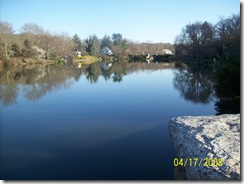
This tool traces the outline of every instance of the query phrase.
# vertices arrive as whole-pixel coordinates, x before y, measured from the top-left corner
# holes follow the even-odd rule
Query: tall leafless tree
[[[3,58],[8,59],[10,58],[11,47],[13,42],[13,35],[14,31],[12,25],[10,23],[6,22],[4,22],[0,21],[0,53]]]

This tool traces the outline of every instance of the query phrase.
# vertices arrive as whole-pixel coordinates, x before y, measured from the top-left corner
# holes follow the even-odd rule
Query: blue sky
[[[77,33],[81,39],[85,39],[90,35],[96,34],[100,39],[106,34],[111,36],[114,33],[121,33],[123,37],[134,41],[143,42],[168,42],[173,43],[175,38],[186,24],[205,20],[214,24],[217,23],[220,17],[226,18],[232,15],[240,12],[240,0],[151,0],[0,0],[0,20],[8,22],[12,24],[17,34],[23,24],[31,22],[35,23],[41,26],[46,30],[59,33],[63,32],[67,32],[72,36]]]

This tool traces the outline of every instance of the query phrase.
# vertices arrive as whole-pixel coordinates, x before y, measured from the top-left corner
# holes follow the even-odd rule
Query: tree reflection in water
[[[102,75],[106,81],[110,80],[111,78],[111,76],[113,73],[111,68],[107,69],[109,70],[104,70],[102,71]]]
[[[113,76],[113,81],[116,82],[121,82],[122,80],[124,75],[122,74],[124,73],[119,73],[115,72]]]
[[[217,114],[235,114],[240,113],[240,60],[238,59],[231,59],[229,62],[222,66],[218,69],[215,76],[216,82],[215,88],[216,92],[216,94],[219,98],[217,102],[216,100],[215,108],[217,112]]]
[[[6,105],[15,104],[16,102],[16,98],[18,94],[18,89],[16,79],[19,77],[17,77],[9,71],[5,71],[7,72],[0,72],[0,101],[2,101],[3,105],[8,106]],[[4,83],[1,82],[4,81]]]
[[[1,103],[5,106],[10,105],[16,103],[16,100],[19,94],[23,94],[26,99],[33,101],[39,100],[48,93],[61,89],[65,89],[70,88],[72,84],[80,80],[81,76],[85,76],[90,83],[95,83],[99,80],[99,76],[103,76],[105,80],[111,80],[114,82],[122,82],[124,76],[131,73],[138,71],[143,71],[147,70],[153,71],[165,68],[173,68],[174,64],[166,63],[157,63],[159,64],[151,63],[150,64],[144,63],[134,63],[118,62],[114,62],[112,66],[106,70],[101,70],[101,63],[96,63],[89,65],[83,65],[79,69],[75,64],[59,65],[61,64],[53,65],[28,65],[21,67],[17,68],[13,67],[2,69],[0,72],[0,99]]]
[[[23,68],[12,68],[0,71],[0,99],[4,106],[16,103],[16,99],[20,91],[22,92],[23,96],[29,100],[34,101],[39,99],[49,92],[50,92],[64,88],[69,88],[73,81],[72,79],[77,77],[79,75],[79,71],[75,70],[72,66],[67,67],[65,66],[58,66],[48,65],[44,66],[39,66]]]
[[[101,73],[100,65],[97,63],[93,63],[95,64],[91,64],[87,69],[87,78],[90,82],[91,83],[96,83],[99,77],[99,76]]]
[[[181,95],[185,100],[190,101],[194,103],[199,103],[206,104],[213,100],[214,91],[212,79],[211,81],[211,70],[198,66],[193,66],[186,69],[179,69],[179,70],[175,72],[175,76],[173,80],[173,84],[175,88],[175,89],[179,90]]]
[[[111,80],[114,82],[122,82],[124,76],[133,72],[149,70],[153,71],[165,68],[173,68],[173,64],[167,63],[168,64],[142,63],[134,63],[116,62],[108,69],[102,71],[101,63],[95,63],[91,65],[84,65],[80,68],[77,68],[76,65],[71,64],[65,65],[40,65],[26,66],[23,68],[7,68],[0,71],[0,102],[5,106],[17,103],[15,102],[19,94],[23,94],[26,99],[33,101],[38,100],[48,93],[61,89],[67,89],[74,83],[80,80],[81,76],[85,76],[90,83],[96,83],[101,75],[106,81]],[[198,103],[207,104],[215,99],[215,107],[217,114],[230,113],[240,113],[240,98],[238,95],[231,98],[223,98],[218,92],[222,91],[215,89],[219,86],[214,84],[213,80],[215,73],[213,67],[188,66],[188,68],[180,68],[175,71],[175,75],[173,81],[174,88],[179,91],[181,95],[184,99],[193,103]],[[238,81],[228,86],[230,88],[234,85],[238,85]],[[223,86],[223,93],[227,91],[224,84]],[[239,86],[234,86],[237,90]]]

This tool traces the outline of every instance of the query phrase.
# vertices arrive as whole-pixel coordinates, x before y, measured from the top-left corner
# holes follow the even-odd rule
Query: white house
[[[111,55],[114,53],[107,47],[103,47],[101,50],[101,54],[104,55]]]
[[[173,55],[173,52],[171,50],[167,49],[162,49],[162,53],[165,54]]]
[[[76,55],[79,56],[81,56],[81,52],[80,51],[76,51]]]
[[[103,63],[101,66],[103,70],[107,70],[112,67],[112,63],[108,63],[108,64]]]
[[[78,59],[82,58],[81,53],[81,52],[77,50],[76,53]]]

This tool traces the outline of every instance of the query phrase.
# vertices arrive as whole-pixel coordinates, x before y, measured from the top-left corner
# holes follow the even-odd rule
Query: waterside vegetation
[[[162,62],[173,63],[177,67],[182,68],[182,72],[179,77],[186,77],[184,71],[198,75],[199,67],[214,67],[214,86],[219,97],[216,109],[220,107],[226,109],[224,113],[238,113],[240,110],[240,32],[241,28],[240,23],[240,15],[238,14],[225,18],[221,18],[215,25],[208,22],[199,22],[191,23],[185,26],[175,40],[175,44],[165,43],[138,43],[125,38],[119,33],[115,33],[110,36],[106,35],[100,39],[96,35],[92,35],[82,41],[76,33],[72,38],[68,33],[57,33],[51,32],[34,23],[27,23],[22,26],[19,33],[16,34],[11,24],[7,22],[0,22],[0,71],[4,69],[10,70],[11,67],[33,67],[42,68],[41,65],[45,66],[49,64],[67,65],[73,64],[80,69],[85,68],[86,72],[91,74],[87,76],[91,81],[96,81],[97,72],[101,70],[95,65],[100,65],[99,61],[103,63],[105,68],[111,65],[116,66],[116,63],[134,63],[157,63]],[[125,73],[121,72],[115,72],[114,80],[120,81]],[[110,54],[102,54],[101,49],[106,48],[112,49]],[[199,95],[204,97],[204,94]],[[109,71],[102,71],[105,73]]]
[[[181,32],[176,38],[174,44],[166,43],[138,43],[123,37],[123,35],[119,33],[115,33],[110,36],[105,34],[103,38],[99,38],[94,34],[83,40],[76,34],[72,37],[67,32],[59,33],[51,32],[34,23],[27,23],[22,26],[18,34],[15,34],[15,31],[10,23],[0,21],[0,58],[1,64],[5,62],[21,63],[22,61],[25,63],[42,62],[49,61],[72,61],[75,59],[79,59],[78,54],[83,57],[88,55],[105,60],[142,61],[146,62],[148,58],[156,62],[173,60],[174,61],[181,61],[191,63],[199,63],[203,64],[217,62],[227,61],[231,59],[239,59],[240,55],[240,15],[236,14],[224,19],[225,18],[220,18],[219,22],[214,25],[208,22],[197,22],[186,25]],[[113,54],[109,55],[100,53],[103,48],[110,48]],[[172,53],[163,52],[166,50],[170,51]],[[151,55],[154,59],[150,58]]]

